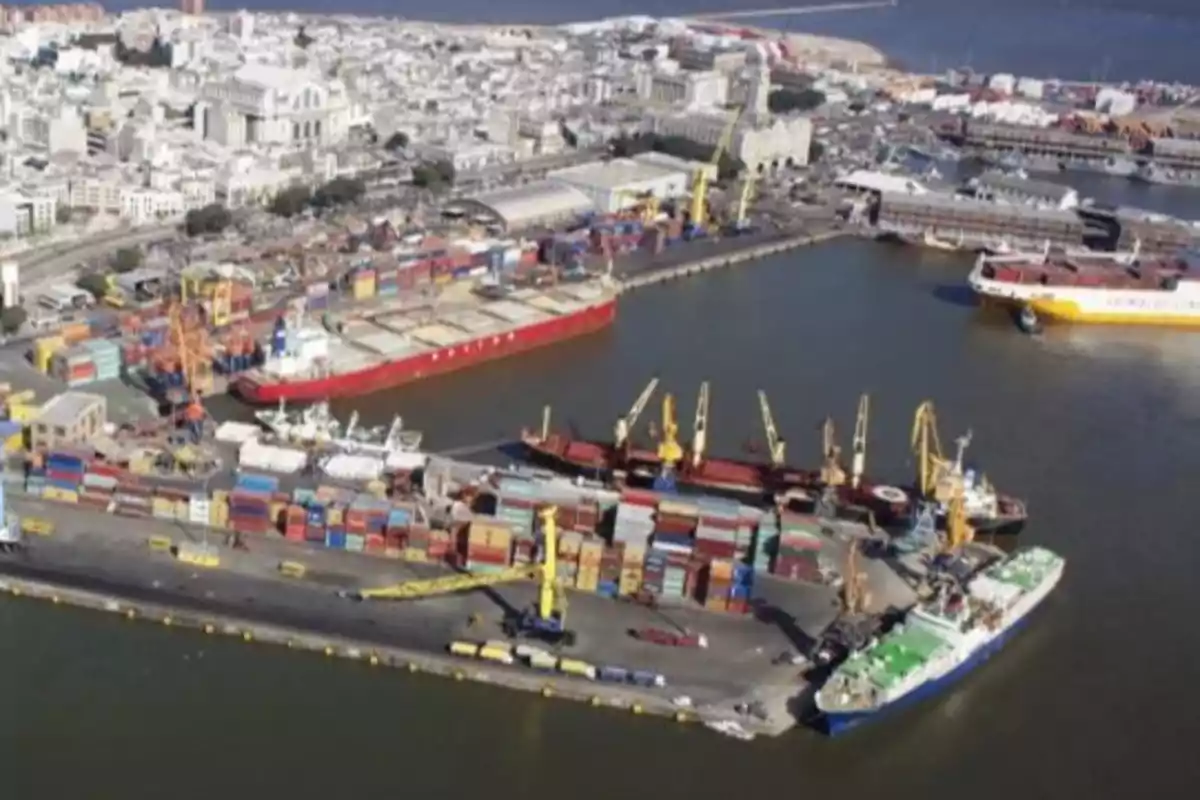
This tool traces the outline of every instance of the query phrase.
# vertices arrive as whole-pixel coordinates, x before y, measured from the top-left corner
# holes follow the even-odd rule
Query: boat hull
[[[495,336],[490,336],[396,360],[383,362],[358,371],[301,379],[277,379],[260,374],[243,375],[233,383],[231,390],[245,402],[261,405],[274,404],[282,400],[290,402],[310,402],[339,397],[358,396],[457,371],[600,331],[612,325],[616,314],[616,297],[578,311]]]
[[[945,674],[918,687],[891,703],[869,710],[850,712],[823,712],[819,718],[819,728],[830,736],[839,736],[880,717],[913,706],[946,690],[987,661],[1001,649],[1025,624],[1030,615],[1026,614],[977,650],[960,664]]]

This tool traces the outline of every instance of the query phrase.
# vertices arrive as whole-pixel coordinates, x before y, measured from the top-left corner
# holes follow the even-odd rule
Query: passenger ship
[[[1048,249],[1040,254],[1021,254],[980,257],[968,279],[971,288],[985,301],[996,301],[1047,322],[1200,327],[1200,266],[1187,257],[1173,258],[1142,258],[1136,246],[1130,253],[1067,253],[1051,255]]]

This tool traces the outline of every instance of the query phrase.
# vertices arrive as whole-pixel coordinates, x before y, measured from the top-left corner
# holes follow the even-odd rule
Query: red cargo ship
[[[546,290],[520,289],[498,298],[473,297],[452,310],[425,308],[336,322],[336,335],[318,327],[276,328],[265,365],[239,376],[230,388],[243,399],[254,404],[275,404],[281,400],[307,402],[345,396],[356,396],[455,371],[599,331],[613,324],[616,312],[616,292],[604,281],[563,284]]]

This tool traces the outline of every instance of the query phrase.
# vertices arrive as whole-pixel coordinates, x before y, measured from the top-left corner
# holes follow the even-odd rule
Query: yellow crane
[[[943,456],[937,429],[936,413],[932,401],[924,401],[916,408],[911,435],[911,447],[917,459],[917,473],[918,489],[924,496],[929,497],[933,495],[940,473],[944,470],[945,460]]]
[[[867,449],[867,436],[869,416],[869,395],[865,393],[860,396],[856,418],[852,446],[851,486],[856,489],[860,486],[861,481],[865,468],[865,461]]]
[[[691,189],[690,224],[697,230],[703,230],[708,226],[707,201],[708,186],[709,178],[707,169],[699,167],[694,174]],[[716,144],[710,163],[710,167],[719,169],[721,158],[730,146],[736,126],[741,116],[741,108],[731,114],[727,124]]]
[[[773,418],[766,391],[759,390],[758,395],[761,413],[766,436],[770,460],[773,467],[779,468],[784,467],[786,447],[785,441],[779,436]]]
[[[543,541],[543,556],[540,564],[510,568],[493,574],[480,575],[460,574],[381,587],[341,592],[342,596],[358,600],[412,600],[468,591],[517,581],[533,579],[539,581],[539,593],[535,608],[505,622],[505,633],[513,637],[523,634],[532,634],[570,646],[575,642],[574,633],[566,629],[566,599],[557,575],[557,554],[558,542],[556,516],[557,507],[547,506],[539,511]]]
[[[822,464],[820,475],[822,483],[828,486],[839,486],[844,484],[846,479],[845,471],[840,464],[841,449],[836,442],[836,432],[832,417],[826,417],[822,425]]]
[[[659,379],[655,376],[646,386],[625,415],[619,418],[615,424],[614,437],[614,444],[619,449],[626,446],[631,432],[649,402],[659,383]]]
[[[636,201],[634,208],[638,210],[643,223],[649,225],[656,221],[660,213],[660,200],[650,191],[618,190],[616,194],[622,197],[629,197]]]
[[[678,441],[678,423],[676,417],[674,396],[668,392],[663,398],[661,428],[658,455],[664,465],[675,465],[683,458],[683,450]]]
[[[752,175],[747,175],[743,182],[733,226],[735,232],[741,232],[749,229],[749,208],[753,198],[753,193],[755,186],[755,177]]]
[[[692,449],[691,455],[693,467],[698,467],[703,459],[706,451],[707,439],[707,425],[709,414],[710,386],[708,381],[703,381],[700,386],[693,428]]]
[[[954,494],[949,503],[947,512],[945,550],[952,551],[973,540],[974,536],[974,530],[968,522],[963,494],[961,489]]]
[[[186,272],[180,276],[180,300],[185,307],[192,298],[203,298],[208,294],[208,321],[214,327],[223,327],[231,322],[233,285],[229,278],[221,278],[210,280]]]

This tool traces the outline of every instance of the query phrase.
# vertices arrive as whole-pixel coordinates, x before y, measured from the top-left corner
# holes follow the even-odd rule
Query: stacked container
[[[398,295],[400,287],[397,276],[396,268],[390,267],[386,269],[379,269],[377,272],[377,295],[385,297]]]
[[[629,542],[620,547],[621,559],[620,575],[618,583],[618,594],[622,596],[631,596],[636,594],[642,586],[646,559],[646,544]]]
[[[559,547],[557,569],[557,577],[566,585],[570,586],[576,584],[578,578],[581,554],[584,538],[580,533],[568,531],[562,534],[559,539]]]
[[[715,558],[708,562],[703,598],[703,603],[708,610],[723,611],[727,610],[729,598],[734,581],[734,560],[725,558]]]
[[[604,551],[604,545],[602,541],[596,540],[585,540],[581,542],[575,586],[580,591],[596,592],[599,586],[600,574]]]
[[[44,485],[40,494],[44,499],[74,503],[78,501],[79,486],[83,483],[85,471],[85,461],[81,454],[68,451],[50,452],[45,461]]]
[[[61,351],[52,356],[50,371],[53,376],[64,382],[70,387],[82,386],[96,381],[116,379],[120,376],[121,366],[121,350],[118,344],[109,340],[91,340],[79,345]]]
[[[817,582],[821,580],[819,557],[822,549],[823,539],[819,522],[816,518],[802,515],[785,514],[781,515],[778,554],[775,560],[774,574],[791,579]]]
[[[635,490],[627,490],[622,492],[615,516],[613,539],[614,544],[636,545],[645,550],[654,531],[655,525],[654,521],[657,496],[652,493]]]
[[[234,531],[245,534],[264,535],[274,527],[271,511],[271,494],[238,488],[229,497],[229,524]]]
[[[495,573],[506,569],[510,566],[511,560],[512,530],[508,525],[477,517],[470,525],[467,532],[466,559],[466,568],[473,573]]]
[[[117,478],[113,475],[89,472],[84,475],[82,484],[79,490],[78,503],[99,510],[108,511],[113,502],[114,492],[118,483]],[[208,524],[206,519],[203,524]]]
[[[733,582],[729,595],[728,611],[732,613],[746,613],[749,609],[749,603],[753,590],[755,571],[751,566],[743,563],[735,563],[733,569]]]
[[[537,502],[535,494],[537,488],[532,482],[517,479],[505,478],[500,483],[497,493],[496,515],[498,519],[511,525],[512,530],[519,534],[526,533],[532,535],[534,528],[535,509]]]
[[[113,496],[115,514],[138,518],[150,517],[152,513],[152,505],[153,493],[152,489],[137,482],[136,478],[129,476],[118,480],[118,484]]]
[[[707,558],[726,559],[736,558],[738,529],[740,524],[740,506],[736,503],[729,503],[710,498],[701,498],[698,502],[700,509],[699,521],[696,530],[696,553]]]
[[[361,267],[354,272],[352,280],[352,292],[354,300],[365,300],[373,298],[376,294],[376,274],[374,270],[369,267]]]
[[[763,513],[758,522],[753,550],[752,563],[754,571],[766,573],[770,571],[775,556],[778,551],[779,542],[778,515],[774,510]]]
[[[307,511],[303,506],[294,504],[287,508],[283,531],[285,538],[291,541],[301,542],[306,540]]]

